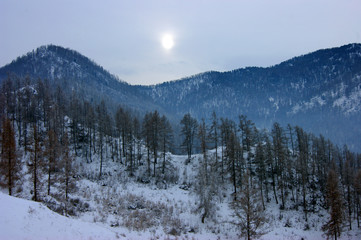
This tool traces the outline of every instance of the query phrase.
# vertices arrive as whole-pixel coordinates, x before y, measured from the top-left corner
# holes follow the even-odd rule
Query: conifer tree
[[[213,142],[215,150],[215,162],[217,166],[218,164],[218,140],[219,136],[218,130],[219,126],[217,116],[215,112],[213,111],[211,119],[211,124],[209,134],[209,139]],[[217,168],[218,170],[218,165]]]
[[[198,169],[197,175],[197,179],[195,188],[198,198],[198,209],[201,213],[201,222],[204,223],[206,218],[211,218],[215,211],[215,199],[217,190],[216,177],[216,171],[209,171],[205,162],[204,158],[200,157],[199,160],[200,165]]]
[[[167,116],[163,115],[160,121],[161,122],[160,127],[160,135],[161,149],[163,153],[163,159],[162,170],[162,174],[166,173],[165,172],[166,158],[166,152],[170,150],[172,145],[173,139],[173,131],[171,125],[169,121],[166,117]]]
[[[65,201],[68,201],[69,195],[69,193],[73,192],[75,189],[75,183],[73,179],[74,171],[73,161],[73,157],[70,152],[69,143],[69,139],[67,131],[65,131],[62,140],[62,153],[63,151],[62,158],[63,178],[64,186],[63,186],[65,197]]]
[[[188,163],[190,160],[193,152],[194,138],[196,135],[198,124],[197,120],[195,118],[191,117],[190,113],[186,113],[180,123],[182,125],[182,129],[181,132],[184,138],[182,145],[186,149],[188,157]]]
[[[266,179],[266,172],[265,157],[265,153],[264,148],[261,142],[259,142],[256,148],[255,160],[256,166],[256,170],[259,182],[258,181],[259,186],[263,209],[265,210],[264,198],[263,189],[263,183]]]
[[[328,174],[327,183],[327,202],[330,208],[330,219],[322,228],[326,235],[329,236],[334,236],[334,239],[337,240],[337,237],[339,237],[342,231],[342,222],[343,214],[342,207],[343,203],[342,202],[342,198],[339,187],[338,178],[337,174],[336,173],[333,169],[331,169]]]
[[[202,121],[200,125],[199,126],[198,136],[200,141],[201,149],[203,156],[203,164],[205,169],[204,171],[205,177],[205,181],[207,185],[208,183],[208,165],[207,146],[207,141],[206,137],[207,135],[207,131],[204,119],[202,119]]]
[[[0,173],[0,181],[4,176],[4,181],[1,181],[0,183],[8,188],[9,195],[12,195],[13,191],[12,191],[14,187],[16,182],[19,178],[19,166],[18,157],[16,151],[15,133],[12,127],[10,119],[5,118],[3,122],[3,128],[1,136],[2,144],[1,152]]]
[[[29,150],[31,154],[30,159],[29,171],[31,174],[31,180],[33,184],[33,198],[31,198],[35,201],[39,201],[39,192],[41,187],[41,183],[40,180],[42,175],[43,159],[43,153],[40,139],[40,135],[37,128],[36,123],[33,123],[32,136],[32,142],[31,147]]]
[[[352,216],[351,218],[352,212],[352,195],[353,171],[352,167],[353,157],[352,153],[348,150],[346,146],[345,147],[344,153],[345,155],[345,161],[343,169],[343,183],[345,186],[345,191],[346,189],[345,195],[347,206],[347,215],[349,227],[349,230],[352,230]]]
[[[249,240],[254,238],[258,238],[265,233],[260,228],[265,224],[266,220],[263,209],[259,193],[259,191],[255,188],[256,186],[251,187],[251,177],[248,169],[245,174],[243,174],[242,186],[242,190],[237,194],[239,195],[236,200],[234,200],[231,206],[234,210],[234,214],[237,218],[238,221],[235,223],[240,227],[241,235]]]
[[[360,228],[360,224],[361,206],[361,169],[359,169],[356,174],[354,181],[355,194],[356,210],[356,216],[358,228]]]
[[[48,133],[47,140],[45,144],[45,150],[44,154],[47,159],[46,168],[47,173],[48,177],[48,182],[47,187],[48,195],[50,195],[51,187],[53,178],[52,175],[55,170],[58,158],[60,154],[60,147],[56,133],[52,130],[49,130]]]

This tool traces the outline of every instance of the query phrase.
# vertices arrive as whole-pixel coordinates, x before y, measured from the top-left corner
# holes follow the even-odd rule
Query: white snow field
[[[0,192],[0,239],[12,240],[21,239],[93,239],[116,239],[117,237],[116,233],[94,223],[88,223],[62,216],[50,210],[45,206],[43,204],[6,195]]]

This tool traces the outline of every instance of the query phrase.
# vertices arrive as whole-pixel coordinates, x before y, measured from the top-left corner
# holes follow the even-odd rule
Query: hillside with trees
[[[315,135],[306,131],[301,126],[283,125],[274,121],[270,130],[258,127],[256,123],[245,115],[239,115],[237,121],[210,111],[206,119],[198,120],[188,112],[175,126],[180,129],[181,145],[173,141],[175,133],[168,117],[156,110],[143,113],[119,105],[114,112],[103,100],[95,103],[80,98],[76,92],[64,92],[60,86],[49,86],[49,81],[41,79],[34,80],[24,77],[9,77],[2,83],[0,96],[1,142],[0,182],[3,190],[10,195],[42,202],[52,210],[66,216],[102,224],[122,233],[121,237],[127,238],[124,229],[142,232],[148,237],[173,236],[183,238],[198,238],[205,235],[212,239],[223,238],[233,239],[240,235],[249,239],[277,237],[277,231],[282,231],[285,237],[310,236],[316,232],[316,236],[328,236],[336,239],[348,235],[356,239],[360,236],[361,154],[351,151],[346,145],[338,146],[322,135]],[[185,155],[174,155],[174,151],[182,151]]]

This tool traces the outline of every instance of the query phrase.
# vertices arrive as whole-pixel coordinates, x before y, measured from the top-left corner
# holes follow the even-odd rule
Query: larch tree
[[[142,132],[143,138],[145,142],[145,145],[147,149],[147,167],[148,177],[150,177],[151,173],[151,169],[150,164],[151,166],[150,159],[151,141],[151,137],[152,133],[151,128],[151,113],[146,113],[143,120],[142,128]]]
[[[156,177],[156,166],[158,158],[158,152],[160,148],[160,130],[161,120],[158,111],[154,111],[156,112],[152,113],[151,122],[151,147],[153,154],[153,177]]]
[[[44,161],[43,160],[43,151],[42,149],[40,135],[37,128],[36,123],[33,123],[32,135],[31,139],[32,143],[30,148],[29,150],[31,154],[30,158],[29,171],[31,174],[31,180],[33,184],[33,198],[31,198],[35,201],[39,201],[39,193],[41,186],[41,182],[40,180],[43,174],[42,169]]]
[[[240,147],[240,143],[236,134],[234,130],[234,127],[231,127],[231,132],[230,132],[228,141],[226,143],[226,155],[228,162],[228,168],[230,172],[231,180],[234,190],[234,197],[236,200],[237,196],[237,187],[238,183],[237,180],[237,176],[238,172],[241,173],[241,171],[237,171],[238,159],[239,149]]]
[[[298,181],[301,186],[302,191],[303,207],[306,221],[308,221],[308,210],[307,197],[306,199],[307,193],[308,187],[307,187],[309,179],[308,164],[309,166],[309,137],[307,133],[301,128],[297,126],[296,125],[297,145],[298,153],[298,157],[296,163],[296,169],[298,177]],[[297,197],[297,191],[296,193],[296,199]]]
[[[73,157],[70,152],[69,143],[69,139],[67,131],[65,131],[62,140],[62,158],[61,163],[63,171],[63,179],[64,187],[63,185],[65,200],[67,202],[69,198],[69,194],[74,191],[76,186],[75,183],[73,179],[74,174]]]
[[[352,153],[345,147],[344,153],[345,157],[345,161],[343,169],[343,183],[345,187],[346,193],[345,191],[345,196],[347,207],[347,215],[349,226],[349,230],[352,230],[352,194],[353,190],[352,189],[354,176],[353,175],[353,171],[352,167],[353,157]]]
[[[0,181],[4,177],[4,181],[1,181],[0,183],[8,188],[9,195],[13,195],[13,189],[17,180],[19,179],[19,164],[18,157],[16,152],[16,148],[15,135],[10,119],[5,118],[3,122],[2,136],[1,140],[2,144],[1,154],[0,171],[1,176],[0,177]]]
[[[49,130],[47,136],[47,140],[45,144],[45,149],[44,154],[47,160],[46,164],[44,164],[45,166],[48,177],[47,189],[48,195],[50,195],[53,178],[52,174],[53,174],[56,168],[58,157],[60,154],[60,147],[57,135],[56,134],[53,130]]]
[[[216,210],[215,199],[217,195],[216,171],[209,171],[206,167],[205,160],[203,157],[199,157],[199,161],[200,165],[197,173],[195,186],[195,190],[198,197],[198,210],[201,214],[201,220],[203,224],[207,218],[211,218],[214,214]]]
[[[200,125],[199,126],[198,136],[200,141],[201,149],[203,156],[203,163],[205,170],[205,172],[204,170],[206,185],[208,182],[208,163],[207,144],[207,130],[206,125],[204,119],[202,119],[202,121]]]
[[[264,196],[263,191],[263,186],[266,179],[266,175],[265,152],[264,148],[261,142],[259,140],[259,143],[257,144],[255,156],[256,172],[258,177],[259,183],[258,181],[260,193],[262,202],[263,209],[265,210]]]
[[[273,126],[272,131],[273,146],[275,162],[275,170],[278,177],[279,189],[280,187],[281,193],[281,208],[284,209],[286,201],[286,172],[285,172],[287,164],[287,149],[285,144],[285,140],[284,131],[280,124],[276,122]]]
[[[190,113],[186,113],[180,123],[182,125],[181,134],[183,135],[184,139],[182,145],[186,150],[187,152],[188,158],[188,162],[190,162],[192,153],[193,153],[194,138],[195,138],[197,132],[198,124],[197,120],[195,118],[191,117]]]
[[[218,164],[218,148],[219,132],[218,130],[219,126],[218,119],[216,113],[213,111],[211,119],[211,125],[209,131],[209,139],[213,142],[215,150],[215,161],[216,165],[219,165]],[[218,166],[217,166],[217,170],[218,170]]]
[[[170,123],[168,119],[163,115],[160,121],[161,122],[160,135],[161,149],[163,153],[162,173],[163,174],[165,173],[166,161],[166,152],[169,151],[170,151],[172,145],[173,139],[173,131]]]
[[[237,199],[233,201],[231,206],[234,211],[234,216],[238,219],[235,223],[240,229],[242,236],[249,240],[251,239],[258,238],[264,234],[261,228],[266,223],[266,219],[260,197],[259,190],[257,190],[255,185],[251,187],[251,175],[248,169],[244,175],[243,173],[243,179],[242,190],[238,194]]]
[[[337,240],[337,237],[339,237],[342,231],[342,225],[343,213],[342,206],[343,208],[342,197],[339,187],[338,177],[335,171],[336,170],[331,169],[328,174],[327,183],[327,202],[330,208],[330,218],[328,222],[324,225],[323,225],[322,229],[328,237],[329,236],[334,236],[334,239]]]
[[[360,224],[361,206],[361,169],[359,169],[356,174],[354,180],[355,195],[356,211],[356,216],[358,228],[360,228]]]
[[[100,164],[99,175],[99,179],[101,179],[102,174],[102,170],[104,158],[104,148],[105,138],[106,124],[106,119],[108,114],[106,106],[104,101],[100,101],[102,102],[97,106],[97,110],[96,108],[98,123],[97,121],[98,127],[98,143],[100,158]]]

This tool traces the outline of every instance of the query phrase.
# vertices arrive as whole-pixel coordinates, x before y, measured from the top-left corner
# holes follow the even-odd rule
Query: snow
[[[157,185],[153,182],[146,184],[138,182],[135,178],[129,178],[124,168],[120,163],[106,159],[103,168],[104,177],[101,181],[96,180],[99,168],[99,160],[95,154],[90,164],[82,162],[79,172],[82,177],[77,181],[78,191],[71,195],[72,200],[78,198],[81,202],[90,204],[86,211],[80,211],[76,217],[65,217],[51,211],[43,204],[9,196],[0,192],[0,239],[122,239],[230,239],[239,239],[239,229],[231,223],[234,219],[230,203],[232,199],[232,187],[226,185],[219,189],[219,194],[216,198],[216,211],[212,219],[206,219],[205,223],[201,224],[201,215],[197,210],[198,199],[191,186],[195,183],[201,155],[193,155],[190,164],[185,164],[187,156],[172,155],[168,154],[179,178],[177,183],[168,183],[166,187]],[[269,194],[270,202],[266,203],[266,215],[268,219],[265,229],[267,233],[259,239],[325,239],[321,228],[328,218],[328,213],[324,208],[317,209],[317,213],[310,213],[308,223],[311,229],[305,230],[306,223],[303,216],[302,208],[295,210],[289,207],[282,211]],[[341,239],[360,240],[361,232],[354,223],[355,230],[341,234]],[[191,187],[188,191],[180,188],[183,183],[189,183]],[[178,229],[180,236],[175,236],[170,234],[172,228]],[[23,185],[27,193],[29,186]],[[208,153],[214,155],[214,149]],[[285,226],[288,221],[290,226]],[[81,161],[81,157],[76,160]]]
[[[0,222],[0,239],[71,239],[114,239],[117,237],[116,233],[95,224],[87,223],[77,220],[65,217],[53,212],[41,203],[34,202],[27,200],[17,198],[0,193],[0,211],[1,215]]]
[[[360,111],[361,107],[361,90],[359,87],[355,87],[349,95],[350,96],[343,95],[335,100],[333,103],[333,106],[341,108],[344,112],[348,114],[353,113]]]

